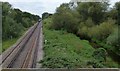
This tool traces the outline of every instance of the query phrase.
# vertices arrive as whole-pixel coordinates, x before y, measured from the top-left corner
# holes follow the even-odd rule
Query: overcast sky
[[[41,16],[41,14],[45,12],[54,13],[57,6],[58,8],[60,5],[60,4],[64,3],[68,3],[71,1],[69,0],[28,0],[30,1],[26,0],[15,0],[17,1],[13,0],[0,0],[1,1],[6,1],[10,3],[10,5],[11,3],[14,8],[18,8],[22,10],[22,11],[26,11],[31,13],[34,14]],[[113,6],[115,4],[113,3],[120,1],[120,0],[110,0],[110,2]]]

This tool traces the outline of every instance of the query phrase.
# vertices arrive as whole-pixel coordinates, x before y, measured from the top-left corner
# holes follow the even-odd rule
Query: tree
[[[44,12],[42,15],[42,19],[48,18],[48,17],[52,15],[53,14],[47,13],[49,12]]]
[[[16,14],[15,18],[17,23],[21,23],[20,22],[22,23],[22,11],[18,9],[14,9],[17,14]]]
[[[3,16],[8,15],[11,11],[11,7],[12,7],[8,2],[4,2],[3,4],[2,2],[2,12]]]
[[[71,11],[68,4],[63,4],[59,7],[58,7],[56,12],[53,16],[53,22],[52,26],[53,28],[58,30],[62,29],[72,33],[76,33],[78,29],[78,26],[77,28],[78,24],[78,20],[77,17],[73,16],[75,15],[75,11],[73,14],[72,9]]]
[[[105,67],[104,64],[104,62],[106,62],[107,51],[103,48],[99,48],[94,51],[92,56],[95,58],[90,62],[88,63],[90,64],[94,67],[92,68],[101,68]]]
[[[36,15],[31,14],[27,12],[22,12],[21,10],[12,8],[12,5],[7,2],[3,2],[2,5],[2,23],[3,21],[2,25],[3,31],[2,29],[3,34],[2,35],[2,39],[5,40],[15,38],[21,35],[21,32],[24,31],[24,28],[28,28],[34,24],[33,21],[36,21],[37,22],[40,17]]]
[[[120,24],[120,2],[117,2],[115,5],[115,7],[117,11],[117,22],[119,26]]]
[[[95,24],[99,24],[99,23],[104,21],[104,15],[107,10],[107,5],[108,7],[107,3],[95,2],[87,2],[83,3],[81,2],[79,3],[78,4],[77,11],[78,11],[81,17],[81,20],[84,21],[88,19],[88,17],[92,17],[91,18]]]
[[[20,26],[22,25],[16,24],[16,23],[12,18],[6,17],[4,22],[3,23],[3,38],[8,39],[8,38],[13,39],[11,38],[19,36],[22,28]]]

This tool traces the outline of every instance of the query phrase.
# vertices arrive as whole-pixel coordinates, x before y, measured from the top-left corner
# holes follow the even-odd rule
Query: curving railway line
[[[3,67],[1,68],[35,68],[36,66],[36,62],[38,50],[39,41],[41,29],[42,25],[40,20],[39,22],[30,28],[21,39],[18,39],[20,40],[16,43],[17,44],[13,46],[8,49],[0,55],[1,57],[2,55],[2,61],[0,65]]]

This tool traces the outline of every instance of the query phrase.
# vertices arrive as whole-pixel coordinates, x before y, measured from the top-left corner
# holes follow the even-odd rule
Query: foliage
[[[2,2],[2,23],[3,21],[2,26],[3,30],[2,33],[3,31],[2,38],[4,40],[5,40],[19,37],[20,36],[22,31],[23,31],[27,28],[31,27],[39,18],[39,16],[31,14],[26,12],[22,12],[21,10],[12,8],[12,5],[7,2]]]
[[[61,31],[49,30],[45,28],[44,29],[45,40],[44,44],[45,42],[44,47],[44,53],[45,51],[44,59],[41,61],[39,62],[41,62],[43,67],[46,68],[74,68],[85,67],[90,67],[85,65],[87,65],[88,58],[89,59],[93,58],[92,57],[92,55],[94,48],[91,47],[88,43],[88,41],[79,40],[79,38],[72,34],[68,33],[64,31]]]
[[[49,12],[44,12],[42,15],[42,19],[48,18],[48,17],[52,15],[53,14],[47,13]]]
[[[81,25],[85,23],[81,23],[80,26],[78,33],[78,36],[79,34],[81,38],[82,37],[84,36],[84,38],[88,37],[92,39],[92,38],[96,38],[100,40],[102,40],[106,38],[113,32],[114,24],[115,23],[114,20],[110,19],[108,21],[104,22],[99,25],[97,25],[90,27],[89,25],[91,24],[87,25]]]
[[[95,50],[93,54],[93,56],[95,59],[99,59],[100,62],[105,62],[106,61],[106,57],[107,53],[105,49],[103,48],[99,48]]]
[[[8,17],[7,16],[4,20],[6,21],[3,21],[3,38],[11,38],[19,36],[21,31],[22,27],[20,29],[21,24],[17,23],[19,24],[14,24],[16,23],[12,18]],[[16,31],[15,32],[15,30],[16,30]]]
[[[95,37],[93,33],[92,38],[97,37],[95,38],[101,39],[101,40],[106,38],[113,32],[114,24],[115,23],[105,22],[104,22],[98,26],[95,27],[95,30],[93,26],[91,34],[92,32],[95,33]],[[96,33],[92,31],[96,30]]]
[[[0,3],[0,45],[2,42],[1,43],[2,39],[2,37],[1,39],[2,35],[2,3]]]
[[[53,22],[52,19],[52,17],[48,17],[48,18],[43,20],[42,23],[44,23],[43,26],[44,27],[48,29],[51,29],[51,26]]]
[[[3,52],[12,45],[19,39],[17,38],[12,38],[14,39],[4,40],[2,43],[2,52]]]
[[[107,3],[93,2],[82,2],[84,3],[81,2],[79,3],[78,4],[77,11],[78,11],[81,17],[81,21],[84,21],[88,19],[88,17],[91,17],[95,24],[99,24],[100,21],[101,23],[104,18],[105,11],[107,10],[107,6],[109,6],[105,4]]]
[[[117,54],[119,55],[120,53],[120,43],[119,45],[120,40],[118,39],[120,39],[119,32],[120,34],[119,30],[118,32],[119,28],[117,25],[113,33],[110,35],[109,36],[107,39],[106,43],[109,45],[110,45],[114,47],[112,50],[113,51]]]
[[[110,56],[115,53],[116,53],[118,53],[114,55],[118,55],[119,53],[119,45],[117,41],[117,36],[111,36],[111,34],[113,34],[114,30],[116,25],[118,24],[119,26],[119,12],[120,8],[119,6],[119,2],[112,8],[110,8],[108,3],[107,1],[105,2],[81,2],[77,4],[79,5],[73,9],[71,9],[71,7],[69,3],[64,3],[60,5],[61,6],[57,8],[56,11],[51,18],[53,20],[49,21],[51,22],[46,24],[50,27],[49,30],[58,30],[67,31],[68,33],[72,33],[78,36],[79,38],[84,39],[89,41],[94,48],[103,48],[107,50],[107,52],[112,51],[109,55]],[[111,65],[110,66],[110,62],[106,63],[103,60],[102,64],[99,60],[100,59],[96,60],[93,56],[93,59],[94,61],[91,60],[90,62],[91,62],[90,66],[95,67],[116,67],[117,64],[111,59],[111,61],[115,64]],[[89,63],[89,61],[84,62],[81,61],[81,64],[87,66],[86,63],[87,62]],[[80,51],[80,50],[78,50],[77,52],[79,55]],[[86,52],[88,49],[89,48],[86,48]],[[85,56],[83,55],[85,54],[81,55],[81,56]],[[116,34],[114,34],[114,35],[118,35]],[[101,52],[103,51],[98,51]],[[113,57],[108,57],[111,58]],[[106,43],[107,41],[107,45]],[[72,42],[71,44],[73,44]],[[112,53],[113,51],[114,53]],[[85,57],[81,57],[83,58]]]
[[[88,66],[90,63],[93,67],[94,68],[104,68],[105,66],[105,65],[107,54],[106,50],[103,48],[99,48],[95,50],[92,55],[93,57],[93,61],[92,59],[89,63],[88,61]]]
[[[88,27],[90,27],[94,26],[94,23],[92,19],[90,18],[89,18],[85,21],[85,25]]]
[[[12,5],[7,2],[1,2],[0,3],[2,3],[1,8],[2,6],[2,41],[3,39],[2,48],[2,52],[3,52],[8,48],[14,44],[21,35],[23,35],[23,32],[30,27],[35,23],[37,22],[40,17],[36,15],[31,14],[27,12],[23,12],[19,9],[16,9],[12,7]]]
[[[50,25],[47,25],[51,23],[49,23],[51,19],[52,18],[47,18],[49,19],[45,19],[44,18],[43,23],[44,39],[45,37],[44,42],[44,50],[45,54],[44,55],[44,59],[41,61],[39,62],[41,62],[43,67],[46,68],[71,68],[86,67],[87,63],[87,60],[92,58],[92,55],[94,48],[93,48],[90,46],[88,41],[83,40],[79,40],[79,37],[77,37],[73,34],[68,33],[65,31],[58,31],[52,30],[47,27]],[[89,67],[88,65],[87,67]]]
[[[78,5],[76,9],[75,10],[71,10],[68,3],[64,3],[57,8],[56,12],[53,16],[52,21],[53,21],[51,26],[53,29],[60,30],[66,30],[68,32],[73,33],[80,36],[82,38],[92,39],[93,38],[97,38],[101,40],[105,39],[106,38],[111,34],[113,30],[113,26],[115,23],[114,17],[112,20],[112,18],[108,18],[107,15],[105,15],[108,10],[108,5],[107,1],[106,3],[101,3],[97,2],[99,3],[89,2],[91,3],[87,2],[89,3],[78,3]],[[108,19],[108,20],[106,19],[107,17]],[[105,21],[106,20],[108,21]]]
[[[44,40],[44,48],[43,48],[45,55],[44,53],[44,58],[39,62],[41,63],[43,68],[96,68],[111,67],[111,68],[114,67],[118,67],[118,64],[113,61],[110,57],[107,56],[107,52],[106,49],[102,48],[95,49],[91,46],[89,41],[85,40],[81,40],[80,38],[75,35],[64,30],[56,30],[48,28],[52,21],[52,17],[50,17],[48,18],[43,20],[43,24]],[[110,64],[113,63],[112,65]]]
[[[119,19],[120,15],[120,2],[117,2],[115,5],[115,7],[117,11],[116,15],[117,13],[117,22],[120,26],[120,17]]]
[[[75,10],[73,14],[72,10],[71,12],[69,7],[68,4],[62,4],[58,9],[57,7],[57,11],[53,16],[53,21],[52,28],[53,28],[57,30],[62,30],[60,29],[65,30],[67,30],[69,32],[76,33],[77,31],[77,27],[78,19],[74,16],[75,14]]]

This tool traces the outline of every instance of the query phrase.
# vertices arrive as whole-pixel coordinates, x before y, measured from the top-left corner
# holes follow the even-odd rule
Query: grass
[[[4,51],[14,44],[15,43],[17,43],[15,42],[19,39],[18,38],[14,38],[12,39],[6,40],[2,42],[2,51]]]
[[[84,40],[80,40],[79,37],[77,37],[73,34],[65,32],[66,31],[61,31],[49,30],[44,28],[44,33],[45,39],[43,40],[45,40],[44,44],[45,42],[44,47],[44,51],[45,53],[44,58],[41,62],[43,66],[43,67],[48,68],[76,68],[85,67],[90,67],[88,66],[87,66],[87,62],[91,60],[92,58],[92,54],[94,50],[94,48],[90,45],[88,41]]]

